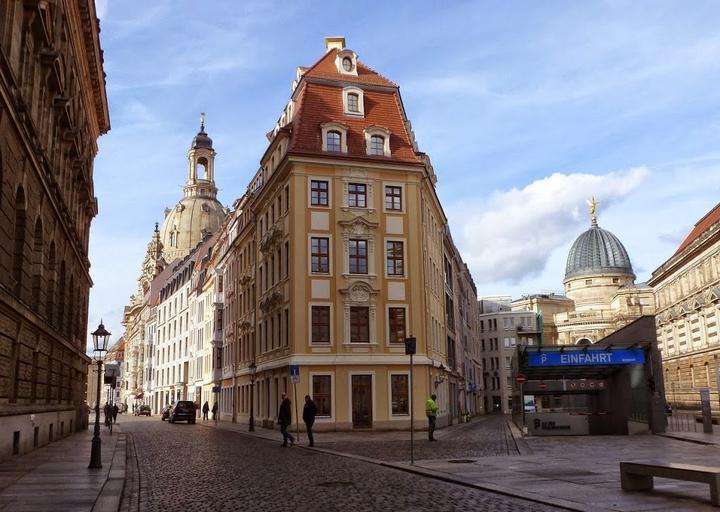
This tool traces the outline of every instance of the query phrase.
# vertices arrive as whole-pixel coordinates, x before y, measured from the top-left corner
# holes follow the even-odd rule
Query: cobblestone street
[[[133,469],[135,460],[128,461],[128,480],[122,510],[156,511],[191,510],[239,510],[258,509],[278,511],[332,510],[373,511],[445,511],[462,510],[485,511],[544,511],[557,509],[539,504],[423,477],[376,465],[299,448],[282,449],[279,442],[245,436],[224,430],[204,428],[200,425],[169,424],[154,416],[150,418],[122,417],[121,429],[132,438],[138,466]]]

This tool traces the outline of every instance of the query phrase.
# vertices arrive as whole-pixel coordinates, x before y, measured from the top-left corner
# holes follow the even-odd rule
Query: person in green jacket
[[[429,441],[435,441],[434,434],[436,424],[436,420],[437,414],[439,408],[436,401],[438,397],[433,393],[426,402],[426,414],[428,418],[428,433]]]

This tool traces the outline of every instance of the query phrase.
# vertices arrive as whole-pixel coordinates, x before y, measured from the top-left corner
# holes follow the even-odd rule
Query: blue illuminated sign
[[[645,353],[643,349],[612,349],[606,350],[568,351],[528,352],[528,366],[533,367],[558,366],[586,366],[609,365],[643,364],[645,361]]]

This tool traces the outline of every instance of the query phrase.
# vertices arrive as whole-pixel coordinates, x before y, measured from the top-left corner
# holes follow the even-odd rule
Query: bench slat
[[[698,465],[679,463],[657,462],[644,462],[630,461],[628,462],[620,462],[621,468],[626,466],[629,468],[638,469],[643,467],[652,468],[662,468],[701,472],[713,474],[720,474],[720,467]]]

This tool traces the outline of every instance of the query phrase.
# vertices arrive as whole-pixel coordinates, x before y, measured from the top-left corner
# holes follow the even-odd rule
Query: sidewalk
[[[126,437],[115,425],[112,437],[104,426],[101,430],[102,448],[102,469],[88,469],[91,451],[92,429],[74,434],[26,454],[0,464],[0,512],[84,511],[116,512],[120,503],[125,477]]]

